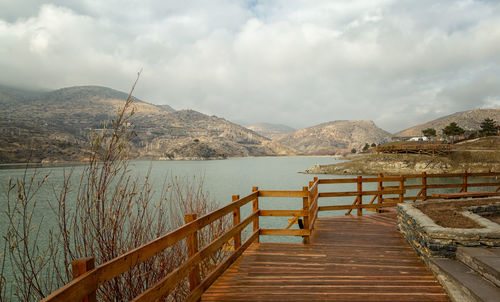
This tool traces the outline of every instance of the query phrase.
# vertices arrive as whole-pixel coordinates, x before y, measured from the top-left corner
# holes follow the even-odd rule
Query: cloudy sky
[[[101,85],[128,92],[138,70],[143,70],[135,95],[150,103],[170,105],[176,109],[193,109],[243,124],[262,122],[281,123],[300,128],[338,119],[369,119],[388,131],[394,132],[440,116],[474,108],[500,108],[500,1],[392,0],[349,0],[345,1],[317,0],[244,1],[230,0],[169,1],[161,0],[0,0],[0,84],[36,88],[53,89],[77,85]]]

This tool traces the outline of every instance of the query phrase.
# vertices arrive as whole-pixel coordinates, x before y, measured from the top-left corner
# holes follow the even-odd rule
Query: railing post
[[[404,194],[403,192],[405,179],[403,175],[400,175],[399,190],[400,190],[399,197],[399,201],[397,202],[401,203],[404,202]]]
[[[192,257],[194,255],[198,252],[198,233],[197,231],[187,236],[186,239],[188,258]],[[199,265],[196,265],[189,274],[189,281],[191,293],[201,282],[200,271]],[[197,214],[185,214],[185,223],[191,222],[197,219]]]
[[[358,196],[357,194],[358,201],[357,206],[362,205],[363,200],[362,189],[362,176],[358,176],[357,179],[357,190]],[[358,207],[357,210],[357,216],[362,216],[362,208]]]
[[[239,207],[233,211],[233,226],[235,226],[239,224],[240,222],[240,209]],[[234,248],[235,250],[239,248],[241,245],[241,232],[239,232],[235,234],[234,239]],[[239,200],[240,196],[238,195],[233,195],[232,197],[232,201],[234,202],[238,200]]]
[[[383,196],[382,192],[384,187],[383,186],[383,181],[381,179],[383,178],[383,174],[382,173],[378,173],[377,177],[379,178],[378,185],[378,190],[379,194],[378,195],[378,202],[379,204],[383,203]]]
[[[462,193],[463,192],[467,192],[468,188],[468,173],[466,169],[464,172],[463,179]]]
[[[253,213],[257,212],[259,209],[259,201],[258,196],[253,200],[252,201],[252,209]],[[259,230],[259,216],[258,216],[254,218],[253,223],[253,232],[255,232]],[[258,192],[258,187],[253,187],[252,190],[252,192]],[[260,241],[260,236],[257,236],[256,241],[258,244]]]
[[[308,210],[309,208],[309,191],[307,186],[304,186],[301,190],[307,194],[307,197],[303,197],[303,210]],[[302,229],[309,231],[309,224],[310,220],[309,219],[310,217],[308,216],[304,216],[304,228]],[[310,243],[310,239],[309,236],[303,236],[303,242],[304,244],[308,244]]]
[[[309,218],[312,221],[316,219],[316,210],[319,205],[319,198],[316,200],[316,196],[318,195],[319,183],[316,182],[318,182],[318,177],[314,177],[314,183],[317,183],[313,192],[313,202],[316,201],[316,202],[314,207],[312,210],[314,216]]]
[[[422,199],[423,201],[427,200],[427,175],[425,171],[423,172],[422,173],[422,187],[423,185],[422,191],[422,195],[423,195]]]
[[[95,268],[95,258],[93,257],[86,257],[88,258],[83,258],[77,259],[71,262],[72,268],[72,275],[73,279],[75,279],[85,273]],[[81,302],[96,302],[96,292],[94,291],[80,301]]]

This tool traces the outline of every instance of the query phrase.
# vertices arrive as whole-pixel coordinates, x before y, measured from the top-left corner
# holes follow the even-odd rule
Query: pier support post
[[[422,201],[428,200],[427,199],[427,175],[425,171],[423,172],[422,173]]]
[[[401,203],[404,202],[404,192],[403,194],[405,178],[403,175],[400,175],[399,188],[400,191],[399,196],[399,201],[397,202]]]
[[[95,258],[93,257],[88,257],[86,258],[82,258],[74,260],[71,264],[72,266],[72,275],[73,279],[74,279],[95,268]],[[96,302],[96,292],[94,291],[86,297],[79,301],[82,302]]]
[[[463,179],[462,192],[467,192],[468,190],[468,174],[467,170],[465,170],[463,175]]]
[[[357,206],[358,204],[357,211],[357,216],[362,216],[362,208],[358,206],[362,205],[363,201],[362,186],[362,176],[358,176],[357,179],[357,200],[358,198]]]
[[[239,224],[240,222],[240,208],[238,208],[233,211],[233,226],[235,226]],[[241,245],[241,232],[239,232],[235,234],[234,239],[234,250],[237,250]],[[234,202],[240,199],[240,196],[238,195],[233,195],[232,197],[232,201]]]
[[[378,192],[378,196],[377,198],[378,200],[378,204],[382,204],[383,202],[383,194],[382,192],[384,188],[382,178],[383,178],[383,174],[382,173],[378,173],[377,177],[379,178],[378,185],[378,189],[377,187]],[[376,212],[380,213],[382,209],[380,208],[376,210],[378,211]]]
[[[198,252],[198,233],[196,230],[195,232],[187,236],[186,239],[188,254],[188,259],[194,255]],[[201,282],[200,271],[199,265],[196,265],[189,274],[189,281],[191,293]],[[185,222],[188,223],[193,221],[197,219],[197,214],[185,214]]]
[[[259,200],[257,196],[253,201],[252,199],[252,212],[254,213],[258,211],[259,209]],[[255,232],[259,230],[259,216],[253,219],[253,232]],[[252,187],[252,192],[258,192],[258,187]],[[260,242],[260,236],[257,236],[256,240],[256,244]]]
[[[308,197],[303,197],[303,210],[307,211],[309,208],[309,188],[306,186],[305,185],[302,189],[302,191],[304,191]],[[309,227],[310,217],[308,216],[304,216],[304,229],[309,231]],[[309,244],[310,242],[310,237],[308,234],[307,236],[303,236],[303,243],[305,244]]]

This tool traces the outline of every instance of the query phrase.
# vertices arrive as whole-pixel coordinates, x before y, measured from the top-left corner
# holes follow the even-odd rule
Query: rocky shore
[[[468,152],[453,152],[448,156],[434,157],[425,155],[401,154],[370,154],[351,157],[347,161],[340,163],[328,165],[315,165],[303,172],[309,174],[326,174],[375,175],[380,172],[389,175],[411,174],[424,172],[431,173],[456,173],[465,171],[474,172],[500,171],[500,151]]]

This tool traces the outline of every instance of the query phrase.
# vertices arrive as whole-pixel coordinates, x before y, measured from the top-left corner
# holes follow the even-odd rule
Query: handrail
[[[396,176],[383,176],[380,174],[376,177],[365,177],[338,179],[323,179],[319,180],[319,184],[342,184],[357,183],[358,187],[357,191],[329,192],[320,192],[318,197],[323,198],[349,197],[348,196],[356,197],[355,201],[351,204],[331,205],[323,205],[319,207],[319,211],[348,210],[347,215],[354,209],[358,209],[358,215],[362,215],[361,209],[375,210],[379,210],[384,207],[393,206],[397,203],[409,200],[413,202],[420,200],[436,199],[440,197],[430,195],[428,190],[460,188],[460,192],[467,192],[468,188],[497,187],[493,192],[500,192],[500,172],[488,172],[470,173],[465,171],[462,173],[444,173],[428,174],[424,172],[420,174],[411,174]],[[441,179],[443,178],[455,178],[462,179],[462,183],[434,183],[428,184],[427,179]],[[471,177],[479,179],[485,177],[496,177],[499,181],[487,182],[470,182]],[[378,186],[376,190],[362,190],[362,183],[373,183],[377,182]],[[369,204],[362,204],[362,197],[372,195],[373,197]],[[421,179],[421,184],[406,184],[407,179]],[[384,198],[384,195],[399,195],[399,197],[393,198]],[[407,192],[410,190],[420,190],[414,195]],[[384,182],[392,183],[399,182],[399,185],[385,185]],[[497,194],[489,194],[493,196]],[[374,202],[378,199],[377,203]]]
[[[99,286],[123,273],[136,265],[141,263],[207,225],[228,214],[251,201],[258,196],[258,192],[254,192],[240,199],[219,209],[213,211],[175,230],[152,241],[130,251],[101,265],[74,279],[45,298],[41,301],[66,301],[70,297],[75,300],[80,300],[96,290]]]
[[[259,242],[260,235],[303,236],[303,243],[308,243],[320,211],[348,210],[347,214],[356,209],[358,215],[362,215],[362,209],[377,211],[387,207],[392,207],[406,200],[416,201],[437,198],[429,194],[428,190],[448,188],[456,188],[465,193],[470,187],[497,187],[494,192],[500,192],[500,172],[465,173],[416,174],[393,176],[362,177],[341,179],[315,179],[299,191],[260,190],[256,187],[252,187],[252,193],[244,197],[234,196],[232,202],[149,242],[86,272],[76,274],[73,280],[41,301],[54,301],[79,300],[92,294],[103,284],[182,240],[191,236],[209,224],[233,212],[233,227],[201,249],[196,248],[187,260],[161,280],[133,300],[136,301],[148,301],[164,297],[181,282],[188,274],[192,274],[204,259],[225,246],[234,238],[234,251],[203,280],[198,280],[196,284],[191,284],[191,293],[186,301],[197,301],[203,293],[216,279],[226,269],[254,242]],[[284,229],[264,229],[259,226],[260,216],[293,217],[292,224],[299,217],[303,218],[303,229],[289,229],[290,225]],[[259,200],[261,198],[303,198],[302,209],[270,210],[259,208]],[[319,187],[323,184],[350,184],[356,184],[357,191],[335,192],[320,192]],[[352,204],[326,205],[320,204],[320,198],[336,198],[350,196],[357,197]],[[427,179],[454,178],[462,178],[462,183],[427,183]],[[240,208],[252,201],[252,212],[240,222]],[[241,241],[241,233],[251,222],[253,226],[253,232],[242,245]],[[497,177],[498,181],[488,182],[469,182],[470,178],[479,178],[482,177]],[[377,190],[363,190],[363,183],[377,183]],[[407,179],[421,179],[421,184],[406,184]],[[374,196],[369,203],[363,205],[363,196]],[[418,194],[411,196],[407,190],[419,190]]]

